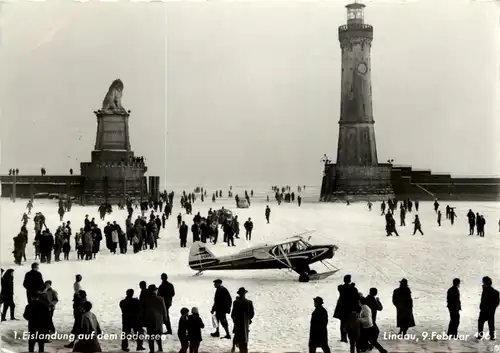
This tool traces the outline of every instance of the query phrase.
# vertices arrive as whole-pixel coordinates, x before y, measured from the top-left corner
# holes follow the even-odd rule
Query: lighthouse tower
[[[346,6],[347,10],[347,23],[338,27],[338,33],[342,56],[341,89],[341,102],[337,157],[336,165],[326,161],[321,196],[322,201],[331,201],[349,198],[372,199],[385,199],[393,195],[391,184],[391,164],[378,164],[372,104],[371,65],[370,54],[373,37],[373,26],[364,23],[364,4],[353,3]]]

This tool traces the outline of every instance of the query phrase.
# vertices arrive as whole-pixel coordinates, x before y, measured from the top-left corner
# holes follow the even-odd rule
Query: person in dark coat
[[[133,329],[135,334],[142,334],[142,328],[140,324],[140,303],[139,299],[133,297],[134,293],[134,289],[128,289],[126,292],[126,298],[119,302],[120,307],[122,314],[122,332],[127,335],[131,334]],[[127,352],[129,351],[128,344],[128,339],[124,338],[121,345],[123,351]],[[144,350],[143,345],[143,340],[139,338],[137,340],[137,346],[136,350],[140,351]]]
[[[188,336],[190,353],[198,353],[199,346],[202,340],[202,334],[201,330],[205,327],[203,322],[199,315],[198,308],[194,307],[191,310],[191,314],[188,318]]]
[[[247,218],[249,219],[244,223],[244,227],[246,232],[246,240],[250,241],[251,239],[252,232],[253,228],[253,223],[251,220],[251,218]]]
[[[15,312],[14,295],[13,272],[15,270],[11,269],[6,270],[1,279],[0,303],[3,303],[3,306],[1,316],[1,322],[6,321],[7,312],[10,308],[10,320],[16,320],[14,313]]]
[[[376,325],[377,310],[378,311],[382,311],[383,307],[378,297],[377,296],[378,292],[377,288],[370,288],[369,293],[369,295],[365,298],[366,302],[366,305],[371,309],[372,315],[372,320],[374,325]]]
[[[360,327],[361,331],[360,348],[365,348],[366,350],[370,350],[374,347],[381,353],[387,353],[387,350],[381,346],[382,345],[378,342],[379,330],[373,321],[373,316],[370,308],[367,303],[366,298],[360,296],[361,312],[360,310],[359,319]]]
[[[248,353],[249,327],[254,317],[255,313],[252,301],[247,299],[246,296],[247,291],[244,287],[240,287],[237,293],[239,297],[234,301],[231,315],[234,325],[234,344],[239,347],[239,353]]]
[[[173,284],[168,281],[168,277],[166,273],[162,273],[161,278],[162,282],[158,289],[158,295],[162,297],[165,303],[167,316],[166,318],[166,322],[167,334],[172,334],[172,329],[169,314],[169,310],[172,305],[172,301],[175,294],[175,290]]]
[[[355,353],[355,351],[359,353],[361,350],[361,327],[359,319],[359,313],[356,311],[352,311],[346,314],[344,326],[349,342],[350,349],[350,353]]]
[[[320,296],[313,299],[315,308],[311,316],[310,326],[309,343],[309,353],[315,353],[317,348],[320,347],[324,353],[331,353],[328,343],[328,333],[327,329],[328,321],[328,314],[326,310],[323,306],[323,300]]]
[[[158,350],[162,352],[162,344],[161,335],[163,332],[163,324],[166,324],[167,315],[165,303],[162,297],[157,295],[158,288],[153,284],[149,285],[141,304],[142,304],[141,309],[143,324],[147,330],[150,353],[154,353],[155,349],[155,340],[158,346]]]
[[[265,216],[267,223],[270,223],[270,218],[271,210],[267,204],[265,211]]]
[[[139,283],[139,287],[141,291],[140,290],[139,299],[142,302],[145,297],[147,293],[147,283],[144,281],[140,281]]]
[[[42,336],[48,334],[51,326],[51,319],[48,306],[41,300],[41,291],[30,294],[32,295],[29,302],[25,309],[23,316],[28,322],[28,329],[30,336],[28,339],[28,352],[34,352],[35,344],[38,344],[39,352],[44,352],[44,344],[47,340]]]
[[[227,318],[225,316],[231,312],[232,299],[230,294],[228,290],[222,285],[222,280],[218,279],[213,281],[216,290],[214,298],[214,303],[210,314],[215,314],[217,322],[224,328],[226,334],[223,338],[231,339],[231,336],[229,332]],[[217,327],[216,331],[210,335],[213,337],[220,337],[219,327]]]
[[[99,323],[95,315],[91,312],[92,306],[91,302],[87,301],[82,304],[82,309],[83,313],[81,319],[80,326],[79,330],[80,336],[74,346],[73,352],[88,353],[102,352],[98,339],[98,335],[102,333]]]
[[[178,329],[178,337],[181,344],[181,348],[179,352],[180,353],[187,353],[187,351],[189,347],[188,325],[188,321],[189,309],[185,308],[182,308],[180,312],[181,316],[179,320]]]
[[[496,310],[500,302],[499,292],[492,287],[492,281],[490,277],[486,276],[482,278],[483,285],[483,289],[481,297],[480,308],[480,312],[478,322],[478,334],[477,338],[482,339],[484,336],[483,327],[484,329],[484,323],[488,321],[489,335],[490,340],[495,340],[495,322],[494,322]]]
[[[378,292],[377,288],[370,288],[370,294],[367,295],[365,299],[366,303],[372,312],[372,320],[374,325],[377,325],[377,311],[382,311],[384,308],[381,303],[379,298],[377,296]]]
[[[400,287],[394,290],[392,298],[392,301],[396,308],[397,312],[397,325],[400,329],[399,335],[400,334],[406,335],[408,329],[415,326],[415,323],[413,313],[413,302],[410,288],[408,287],[408,283],[406,279],[402,279],[400,282]]]
[[[414,230],[413,235],[415,235],[417,231],[421,233],[421,235],[425,235],[424,234],[421,229],[421,222],[418,216],[419,215],[415,215],[415,218],[413,223],[414,225]]]
[[[31,270],[26,273],[23,283],[23,285],[26,290],[27,297],[28,303],[32,300],[31,299],[36,293],[45,289],[45,283],[43,279],[42,275],[39,271],[39,264],[35,262],[31,266]]]
[[[460,321],[460,316],[461,306],[459,286],[460,286],[460,279],[456,278],[453,281],[453,286],[448,289],[447,294],[447,307],[449,311],[450,316],[450,320],[448,328],[447,335],[449,335],[456,338],[458,333],[458,328]]]
[[[187,245],[187,238],[189,229],[187,225],[186,225],[184,221],[183,220],[181,225],[179,225],[179,231],[180,247],[186,247]]]
[[[67,348],[73,348],[78,334],[80,334],[81,326],[82,316],[84,312],[83,305],[87,300],[87,293],[83,290],[75,291],[73,298],[73,309],[74,323],[71,332],[74,336],[73,341],[64,346]]]
[[[354,311],[359,313],[359,296],[358,291],[354,283],[351,283],[351,275],[344,275],[344,284],[338,286],[339,296],[334,313],[334,318],[340,319],[341,341],[347,343],[347,333],[346,324],[350,313]]]

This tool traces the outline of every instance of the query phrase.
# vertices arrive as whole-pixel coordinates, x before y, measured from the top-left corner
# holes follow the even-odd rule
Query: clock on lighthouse
[[[364,62],[360,63],[357,67],[357,69],[358,73],[362,74],[366,74],[367,70],[367,65]]]

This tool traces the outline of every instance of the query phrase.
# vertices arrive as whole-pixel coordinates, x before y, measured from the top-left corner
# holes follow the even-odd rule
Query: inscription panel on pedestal
[[[123,118],[108,118],[103,120],[103,139],[102,143],[104,148],[114,148],[125,149],[126,142],[125,129],[125,123]]]

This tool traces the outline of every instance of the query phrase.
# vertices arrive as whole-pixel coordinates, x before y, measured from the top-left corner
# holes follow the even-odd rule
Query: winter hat
[[[155,284],[152,284],[148,286],[148,290],[149,292],[153,292],[157,290],[158,289]]]
[[[221,279],[217,279],[213,281],[214,284],[218,284],[216,283],[222,284],[223,281]]]
[[[192,314],[199,314],[199,311],[197,307],[193,307],[191,310]]]
[[[240,287],[237,292],[237,294],[241,295],[244,294],[248,293],[248,292],[244,287]]]
[[[322,305],[324,302],[322,298],[318,296],[318,297],[313,298],[314,302],[320,305]]]

